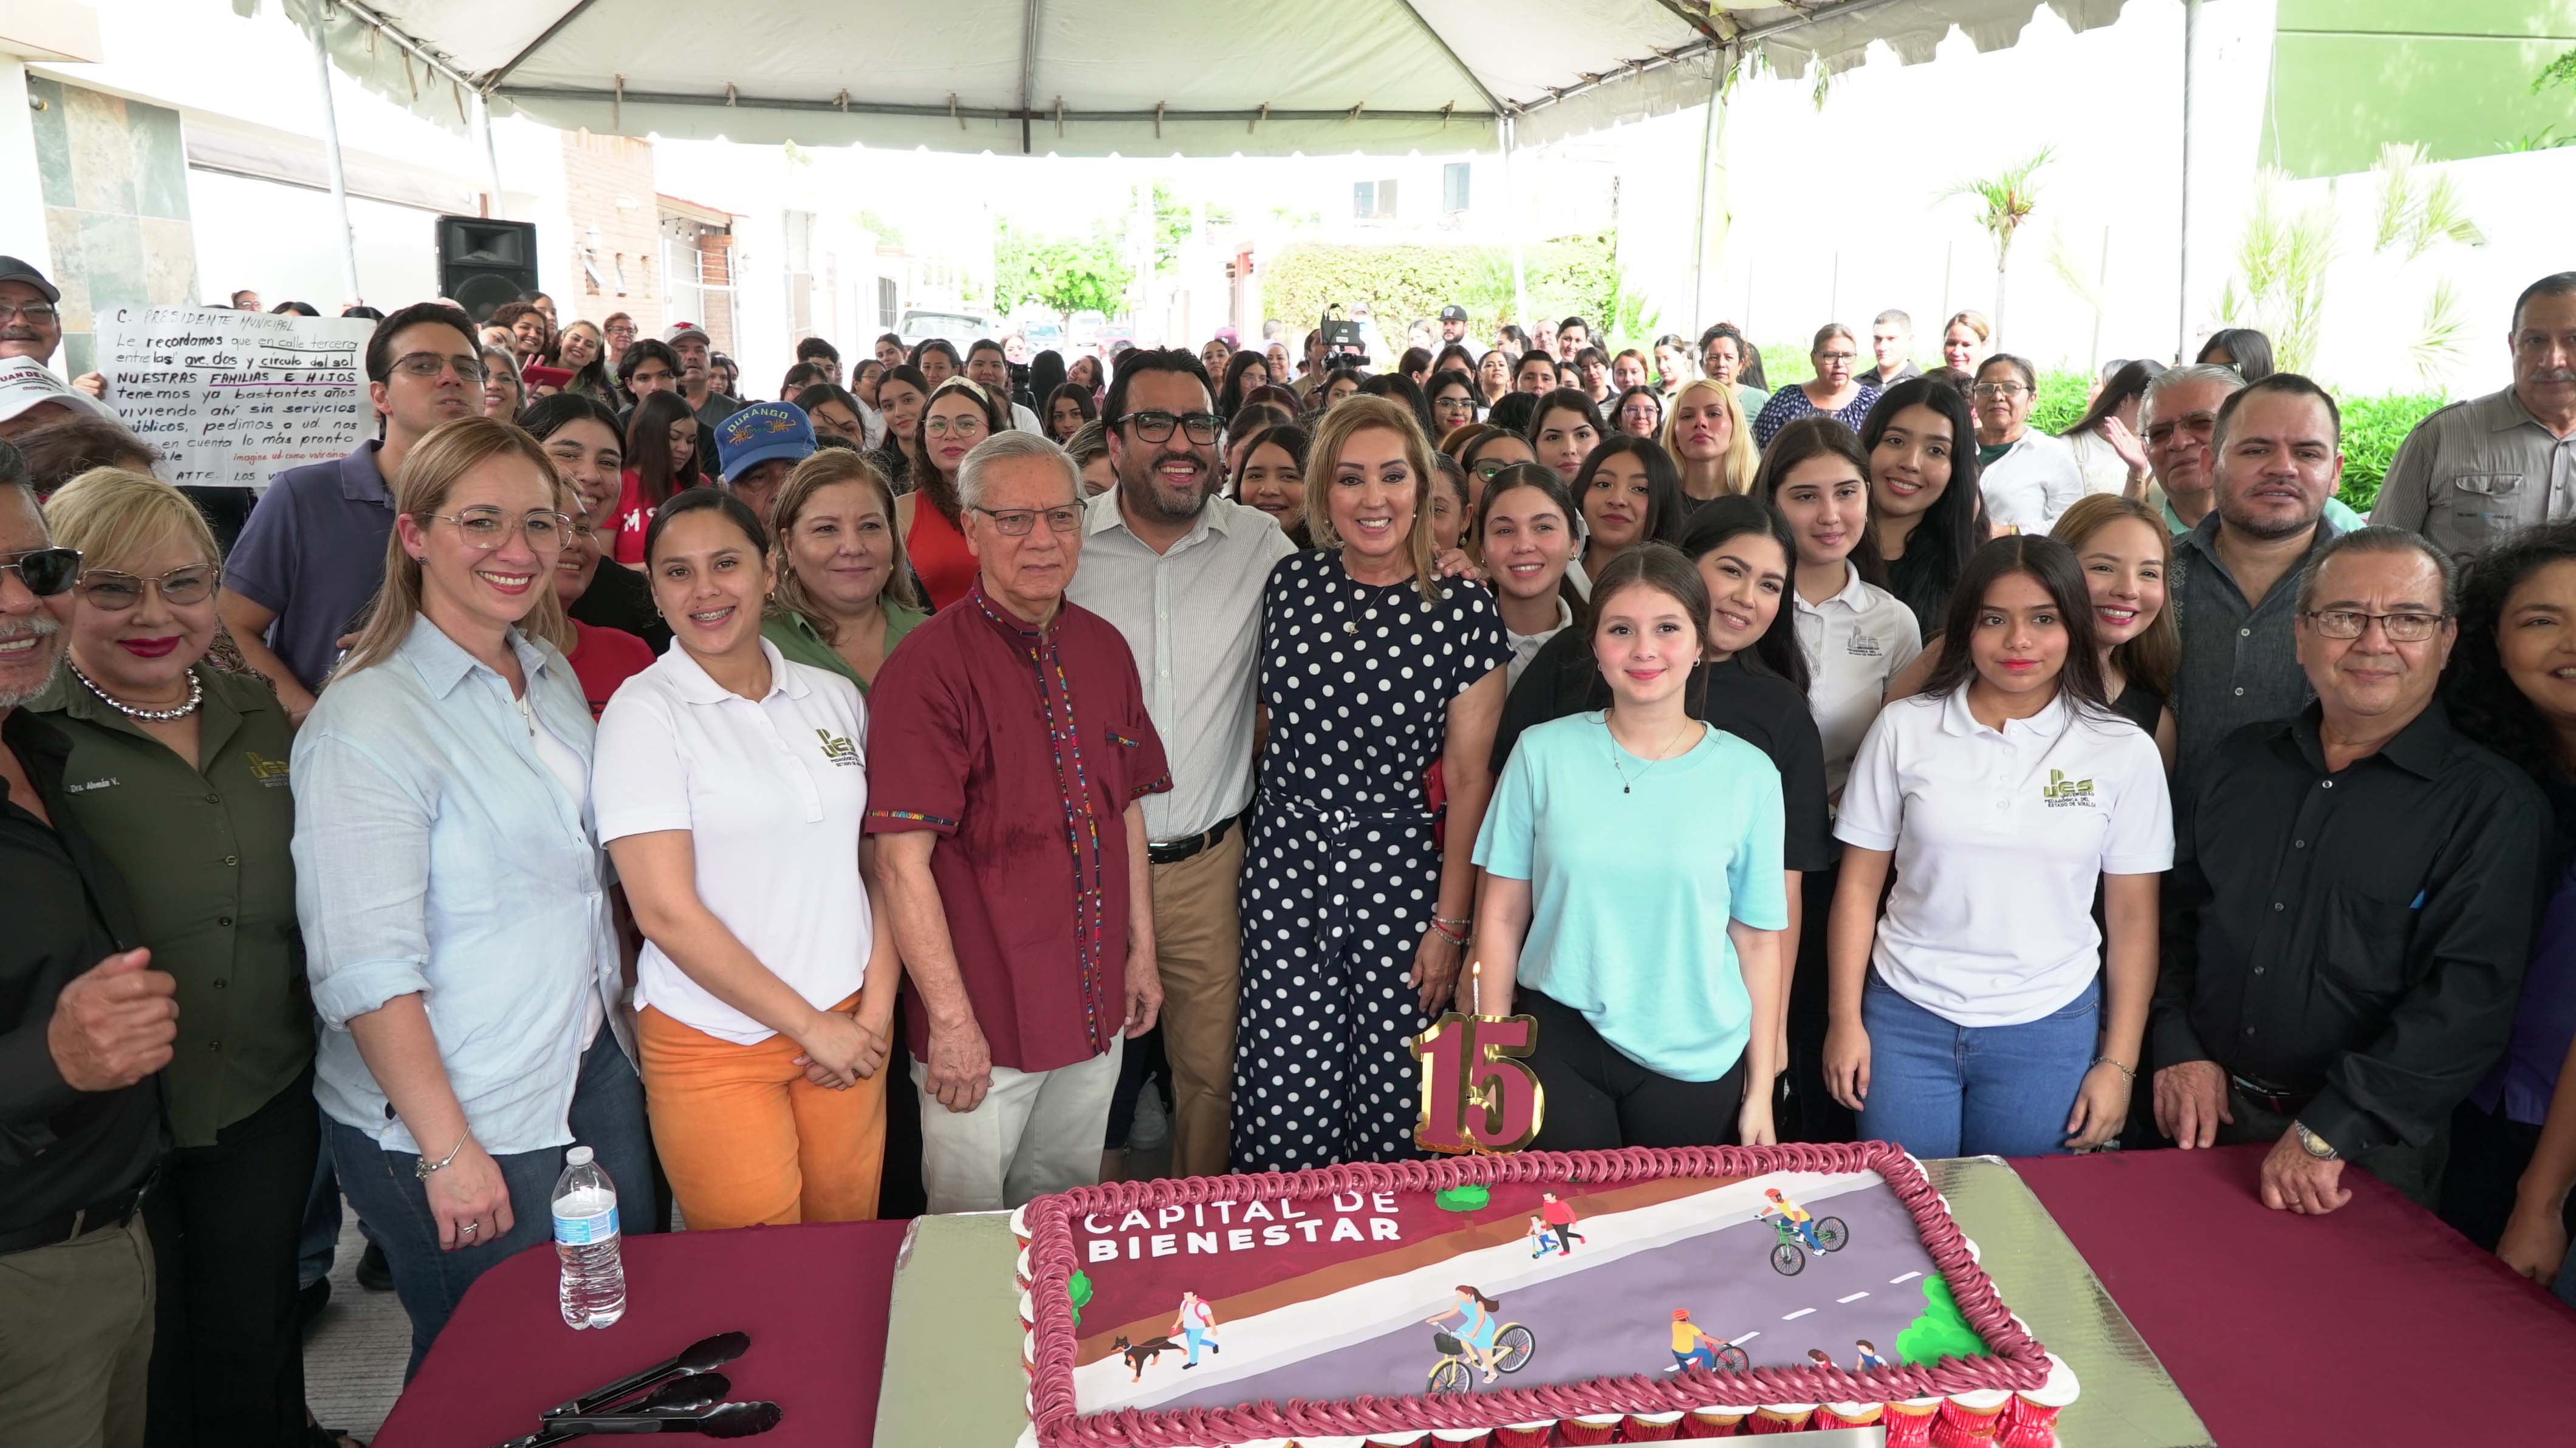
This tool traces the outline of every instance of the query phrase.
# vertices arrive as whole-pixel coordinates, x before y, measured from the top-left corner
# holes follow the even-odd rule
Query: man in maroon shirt
[[[885,662],[871,693],[869,834],[877,835],[893,932],[913,987],[904,998],[922,1114],[924,1182],[931,1212],[997,1210],[1095,1181],[1124,1039],[1152,1028],[1160,1005],[1141,796],[1170,788],[1165,761],[1125,639],[1108,621],[1063,599],[1082,546],[1080,473],[1065,451],[1034,433],[1010,430],[985,440],[960,465],[959,496],[980,575],[963,600],[917,627]]]

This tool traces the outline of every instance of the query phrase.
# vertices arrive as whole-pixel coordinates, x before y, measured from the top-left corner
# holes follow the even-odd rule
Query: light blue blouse
[[[445,1068],[477,1142],[496,1157],[569,1143],[568,1116],[595,998],[619,1030],[620,965],[606,900],[608,876],[588,808],[578,809],[539,756],[507,683],[422,617],[387,661],[332,681],[294,743],[297,895],[313,998],[324,1025],[315,1094],[331,1119],[369,1133],[386,1151],[420,1152],[362,1059],[347,1022],[407,993],[421,993]],[[576,679],[560,652],[511,632],[535,722],[591,763],[594,725]]]

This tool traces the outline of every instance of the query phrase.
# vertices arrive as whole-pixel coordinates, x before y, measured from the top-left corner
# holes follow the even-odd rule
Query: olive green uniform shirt
[[[781,655],[790,661],[823,669],[849,680],[865,694],[869,687],[803,616],[790,612],[764,618],[761,636],[777,647]],[[928,618],[925,612],[904,606],[889,599],[880,599],[879,612],[884,621],[884,653],[889,656],[911,629]]]
[[[121,871],[129,885],[153,968],[175,976],[179,1019],[172,1063],[165,1069],[167,1106],[177,1146],[212,1146],[220,1128],[243,1120],[293,1084],[315,1058],[314,1022],[295,907],[289,721],[264,681],[200,665],[199,767],[194,767],[62,670],[31,707],[71,740],[64,789],[80,826]]]

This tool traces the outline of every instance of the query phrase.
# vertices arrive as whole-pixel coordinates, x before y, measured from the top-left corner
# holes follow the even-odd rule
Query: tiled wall
[[[65,346],[60,365],[75,377],[94,368],[96,316],[116,307],[190,302],[198,297],[181,121],[178,111],[30,75],[27,90],[44,107],[32,116],[53,263],[52,278],[61,289]]]

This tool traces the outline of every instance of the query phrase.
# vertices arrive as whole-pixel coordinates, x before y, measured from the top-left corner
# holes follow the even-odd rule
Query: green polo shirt
[[[772,614],[763,620],[762,636],[778,648],[780,654],[788,660],[827,670],[851,681],[865,694],[869,687],[802,615],[788,612]],[[888,656],[910,631],[928,617],[926,613],[883,598],[878,608],[885,625],[884,652]]]
[[[168,1112],[178,1146],[214,1146],[218,1129],[244,1119],[293,1084],[315,1057],[314,1022],[296,913],[291,844],[295,812],[288,777],[291,737],[287,717],[263,681],[198,665],[204,689],[199,726],[201,767],[194,767],[62,671],[31,707],[68,736],[65,791],[79,824],[129,881],[152,967],[176,977],[179,1033],[165,1082]]]

